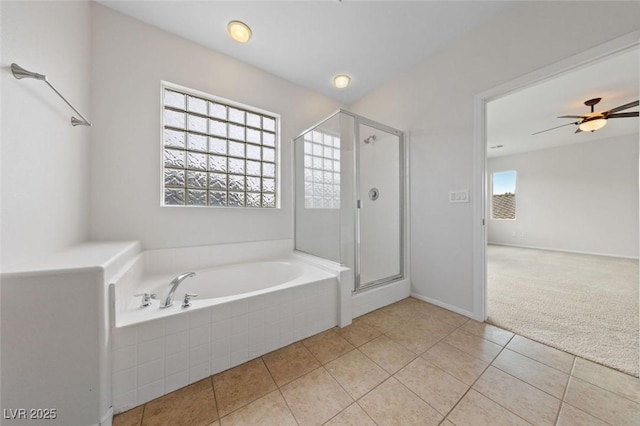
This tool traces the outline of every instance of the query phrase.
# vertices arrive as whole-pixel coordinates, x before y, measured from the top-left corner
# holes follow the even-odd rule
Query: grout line
[[[280,394],[293,418],[297,425],[300,425],[300,423],[296,417],[295,414],[291,408],[283,393],[282,394],[282,390],[279,386],[277,389],[277,390]]]
[[[506,344],[489,364],[485,368],[482,372],[474,381],[463,395],[450,410],[445,417],[445,420],[449,416],[472,389],[479,394],[493,402],[515,416],[521,419],[527,423],[531,423],[530,422],[508,408],[490,398],[474,388],[475,385],[486,372],[489,368],[493,366],[493,363],[500,355],[506,348]]]
[[[359,398],[355,398],[340,382],[323,364],[323,367],[325,367],[325,370],[333,380],[337,382],[338,384],[343,390],[353,401],[354,403]],[[362,355],[366,357],[363,353],[356,348],[352,350],[351,350],[326,364],[328,364],[341,358],[354,351],[358,351]],[[380,367],[382,370],[386,372],[385,370]]]
[[[459,404],[462,401],[477,382],[480,379],[490,366],[492,366],[493,360],[487,364],[487,365],[483,370],[468,388],[465,392],[458,400],[445,416],[446,419],[455,409]],[[501,349],[494,359],[495,360],[505,348],[506,346]],[[467,352],[461,351],[465,353]],[[471,354],[467,354],[471,356]],[[511,410],[507,410],[511,412]],[[476,358],[478,357],[473,357]],[[502,407],[505,408],[507,407]]]
[[[567,394],[569,388],[569,384],[571,380],[573,371],[575,367],[577,357],[574,357],[571,370],[569,374],[568,375],[563,394],[561,400],[560,408],[558,411],[554,425],[558,425],[559,417],[560,419],[560,414],[562,410],[565,403],[565,398]]]
[[[143,406],[142,415],[141,414],[139,425],[142,426],[144,420],[144,416],[146,409],[146,404],[147,406],[146,402]]]
[[[572,366],[569,373],[558,368],[548,364],[540,360],[536,359],[529,355],[521,352],[516,349],[512,348],[506,348],[507,345],[504,347],[509,350],[517,353],[527,358],[542,364],[548,367],[558,371],[562,373],[572,375],[573,365],[577,356],[570,353],[536,341],[515,333],[511,340],[517,336],[519,336],[538,344],[542,345],[547,348],[553,349],[573,357]]]
[[[213,379],[214,375],[211,375],[210,378],[211,383],[211,387],[213,395],[216,408],[216,415],[218,422],[220,419],[220,412],[217,398]]]

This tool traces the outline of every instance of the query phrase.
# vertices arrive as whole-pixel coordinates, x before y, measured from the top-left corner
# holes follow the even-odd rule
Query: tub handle
[[[154,293],[138,293],[140,294],[135,294],[134,297],[142,297],[141,302],[141,307],[147,307],[151,305],[152,304],[151,300],[156,298],[156,294]]]
[[[185,294],[184,299],[182,305],[183,308],[187,308],[187,307],[191,306],[191,298],[199,297],[198,296],[198,294],[186,293]]]

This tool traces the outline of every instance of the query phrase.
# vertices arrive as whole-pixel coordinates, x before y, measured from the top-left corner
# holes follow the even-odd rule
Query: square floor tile
[[[550,394],[558,399],[562,399],[569,377],[567,374],[531,359],[511,350],[505,349],[494,361],[492,365],[507,373],[520,379],[541,390]]]
[[[494,367],[490,366],[474,385],[473,388],[525,420],[535,425],[554,425],[560,406],[560,400]]]
[[[282,393],[285,399],[299,424],[304,425],[319,425],[329,420],[348,406],[353,403],[353,400],[331,376],[323,367],[321,367],[287,384],[281,388]]]
[[[207,378],[198,382],[152,401],[146,404],[142,421],[143,426],[159,425],[188,426],[194,426],[199,425],[206,426],[218,419],[218,415],[216,409],[216,403],[210,378]]]
[[[416,314],[408,321],[409,324],[414,325],[426,331],[428,331],[446,335],[454,331],[457,327],[437,319],[434,315],[427,310]]]
[[[389,373],[393,374],[417,357],[415,354],[385,335],[382,335],[359,348],[364,354]]]
[[[251,425],[288,426],[286,425],[296,426],[297,424],[292,414],[282,396],[279,390],[275,390],[251,403],[222,418],[220,421],[221,426],[226,426],[239,425],[237,426]]]
[[[640,379],[590,361],[580,358],[576,358],[576,360],[572,375],[590,383],[625,397],[637,403],[640,403]]]
[[[480,359],[466,353],[444,342],[440,342],[422,355],[423,358],[433,363],[455,377],[468,385],[472,385],[481,374],[482,374],[489,364],[489,362]]]
[[[350,325],[338,330],[340,335],[350,343],[356,347],[358,347],[381,335],[380,331],[372,327],[362,320],[357,319]]]
[[[213,384],[220,417],[222,417],[243,406],[258,399],[259,398],[276,389],[276,385],[262,359],[259,358],[213,376]]]
[[[547,365],[569,374],[572,368],[574,360],[574,356],[562,351],[531,340],[521,336],[517,335],[508,343],[507,348]]]
[[[376,426],[375,422],[367,415],[356,402],[348,407],[325,424],[325,426]]]
[[[112,426],[138,426],[141,424],[143,415],[144,405],[143,405],[117,415],[113,418]]]
[[[392,329],[405,324],[403,318],[395,314],[391,310],[379,309],[359,317],[359,319],[383,333],[390,331]]]
[[[525,426],[530,424],[524,420],[495,402],[472,389],[464,397],[449,415],[448,418],[456,425],[491,426]]]
[[[320,363],[304,345],[300,341],[263,356],[263,360],[273,377],[277,385],[281,386],[319,367]]]
[[[355,349],[325,365],[326,370],[342,385],[342,387],[356,400],[389,377],[389,374],[357,349]]]
[[[560,412],[558,420],[556,424],[558,426],[606,426],[606,423],[568,404],[563,403]]]
[[[440,307],[430,304],[426,304],[426,308],[429,312],[432,317],[448,324],[458,327],[465,323],[470,319],[467,317]]]
[[[336,329],[334,328],[318,334],[303,340],[303,343],[322,364],[325,364],[354,349],[354,346],[352,345],[340,335]]]
[[[514,335],[514,333],[510,332],[486,323],[473,320],[469,320],[460,328],[463,330],[477,336],[493,342],[502,346],[506,345]]]
[[[390,424],[399,425],[420,425],[424,426],[433,425],[438,425],[443,418],[443,416],[408,389],[397,380],[391,377],[372,391],[360,399],[358,403],[364,410],[377,424],[384,425]]]
[[[502,350],[501,346],[489,341],[458,329],[447,336],[444,340],[447,343],[471,355],[486,361],[491,362],[498,354]]]
[[[446,415],[465,393],[470,387],[423,358],[417,358],[393,376],[399,381],[442,414]]]
[[[575,377],[571,377],[565,397],[565,402],[599,419],[618,426],[629,425],[636,425],[640,424],[640,405],[625,398]]]
[[[408,297],[408,298],[401,300],[385,307],[381,309],[391,314],[406,321],[411,319],[417,313],[423,311],[426,307],[426,303],[412,297]]]
[[[444,338],[449,333],[442,331],[437,331],[425,330],[424,328],[414,324],[401,326],[387,332],[386,335],[392,339],[417,355],[421,354]]]

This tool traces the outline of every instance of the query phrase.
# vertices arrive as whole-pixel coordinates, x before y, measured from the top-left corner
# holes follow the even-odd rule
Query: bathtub
[[[114,413],[122,412],[209,376],[335,326],[339,323],[340,298],[339,281],[340,272],[343,268],[310,262],[307,256],[290,253],[271,258],[210,266],[191,264],[179,269],[169,261],[158,261],[142,255],[112,287],[111,292],[114,304],[112,389]],[[166,296],[168,283],[179,274],[188,271],[196,272],[195,276],[184,280],[174,293],[174,305],[168,308],[160,308],[160,300],[153,300],[151,306],[141,308],[139,293],[156,293],[159,299]],[[198,294],[187,308],[181,307],[185,292]],[[150,270],[149,265],[159,265]]]
[[[335,279],[336,275],[292,256],[287,258],[219,266],[199,270],[177,271],[144,277],[133,290],[126,293],[125,308],[116,314],[116,328],[149,321],[174,315],[178,315],[217,305],[227,304],[236,305],[232,302],[248,300],[252,300],[258,296],[290,288],[311,284],[318,281]],[[179,273],[196,271],[196,276],[185,279],[174,292],[173,305],[167,308],[159,308],[168,292],[168,285]],[[151,300],[151,306],[141,307],[141,297],[135,295],[144,293],[155,294],[157,298]],[[185,309],[181,306],[185,293],[197,294],[196,298],[191,298],[191,306]]]

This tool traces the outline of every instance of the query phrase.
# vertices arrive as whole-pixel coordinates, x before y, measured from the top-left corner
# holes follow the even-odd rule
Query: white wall
[[[565,146],[515,155],[492,158],[488,160],[487,171],[489,175],[497,171],[516,170],[516,220],[488,220],[488,241],[492,243],[572,251],[638,258],[639,217],[638,206],[638,134],[628,136],[585,142]]]
[[[16,80],[11,74],[10,66],[13,61],[29,70],[48,75],[50,81],[90,120],[90,6],[88,2],[2,2],[0,6],[2,10],[1,34],[2,38],[2,136],[2,222],[1,227],[2,265],[5,269],[40,259],[86,239],[88,232],[88,166],[90,138],[95,129],[71,126],[70,119],[73,112],[44,82],[31,79]]]
[[[543,67],[640,28],[640,2],[516,2],[514,6],[479,29],[425,60],[350,107],[355,112],[408,132],[410,139],[411,183],[411,274],[414,293],[464,312],[473,312],[473,202],[448,204],[448,190],[471,188],[473,181],[473,101],[475,95]]]
[[[98,240],[129,239],[141,240],[145,248],[173,247],[273,239],[293,238],[291,140],[306,128],[338,109],[340,105],[334,101],[228,57],[93,3],[92,8],[93,25],[92,100],[94,127],[91,167],[91,237]],[[160,207],[160,80],[168,81],[280,114],[281,118],[282,209],[270,210]]]

